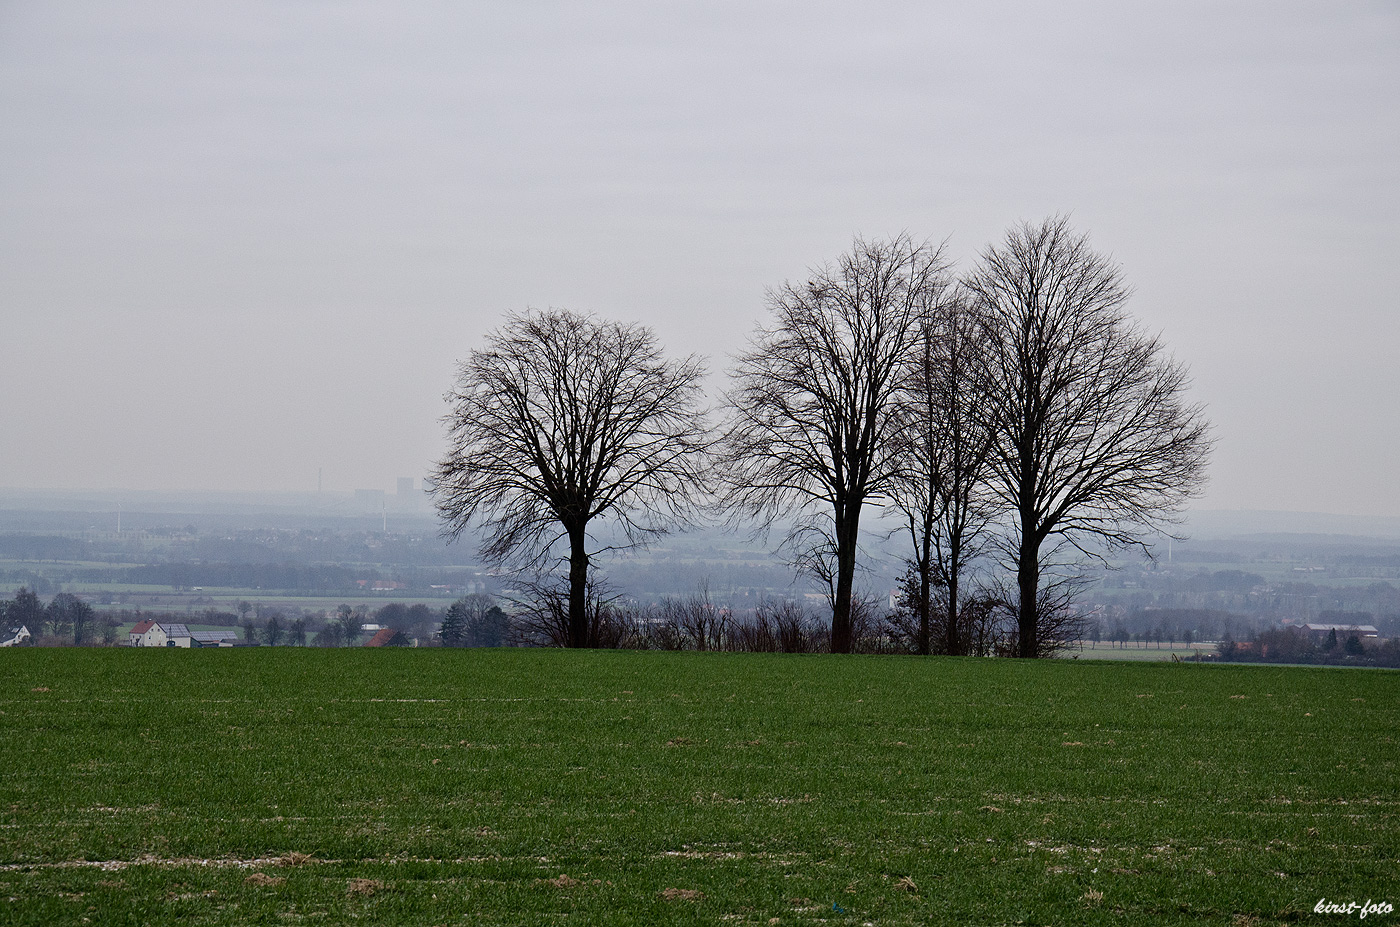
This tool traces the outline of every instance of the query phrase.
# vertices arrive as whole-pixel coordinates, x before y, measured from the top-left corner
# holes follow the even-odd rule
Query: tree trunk
[[[920,588],[918,605],[919,613],[919,634],[917,652],[921,655],[929,655],[931,651],[931,580],[932,566],[931,537],[932,529],[929,518],[925,518],[919,573]]]
[[[929,655],[931,651],[931,584],[928,568],[920,569],[920,590],[918,606],[919,610],[919,633],[917,645],[917,654],[922,655]]]
[[[587,607],[587,574],[589,563],[589,558],[586,552],[586,537],[584,529],[581,527],[576,530],[570,530],[569,611],[568,646],[572,648],[584,648],[590,646]]]
[[[1019,592],[1018,625],[1018,656],[1025,658],[1039,657],[1038,618],[1039,545],[1029,531],[1023,531],[1019,552],[1017,577]]]
[[[959,630],[958,578],[959,571],[955,568],[949,572],[947,579],[947,594],[948,598],[945,634],[945,654],[957,656],[964,654],[963,635]],[[957,563],[958,550],[956,544],[952,548],[953,563]]]
[[[858,530],[858,516],[851,516],[846,524],[838,522],[836,526],[837,556],[837,578],[833,608],[831,639],[831,653],[850,653],[853,646],[853,631],[851,619],[851,611]]]

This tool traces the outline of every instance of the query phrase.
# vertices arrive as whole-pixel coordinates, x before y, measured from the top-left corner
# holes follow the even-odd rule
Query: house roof
[[[155,620],[145,620],[137,624],[130,630],[130,634],[140,635],[144,634],[157,624]]]
[[[204,643],[215,643],[227,640],[235,640],[239,638],[239,635],[235,628],[224,631],[195,631],[189,632],[189,636],[194,640]]]
[[[378,632],[363,645],[367,647],[404,646],[408,644],[407,638],[398,630],[391,628],[384,628]]]
[[[183,637],[190,637],[191,633],[186,625],[181,623],[174,623],[163,626],[168,637],[172,638]]]

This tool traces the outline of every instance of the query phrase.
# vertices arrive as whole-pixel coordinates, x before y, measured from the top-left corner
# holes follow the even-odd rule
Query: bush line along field
[[[186,652],[61,649],[0,652],[0,922],[7,924],[415,924],[774,924],[1262,924],[1311,918],[1318,900],[1400,902],[1400,760],[1395,727],[1400,675],[1387,671],[1085,662],[520,650]]]

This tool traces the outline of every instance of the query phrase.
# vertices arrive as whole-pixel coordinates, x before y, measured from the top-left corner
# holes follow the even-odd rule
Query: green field
[[[1088,661],[1020,661],[632,652],[258,649],[254,650],[25,649],[0,652],[0,924],[851,924],[1256,924],[1350,921],[1311,913],[1319,900],[1400,903],[1400,674],[1384,671]]]

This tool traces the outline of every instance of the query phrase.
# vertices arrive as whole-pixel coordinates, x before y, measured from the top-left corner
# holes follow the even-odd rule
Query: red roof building
[[[364,644],[365,647],[410,646],[410,641],[402,632],[392,628],[384,628],[379,631]]]
[[[140,646],[143,638],[156,624],[156,620],[146,620],[136,624],[129,632],[129,642],[130,646]]]

